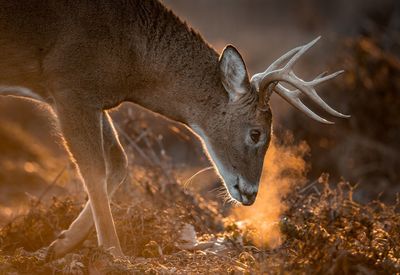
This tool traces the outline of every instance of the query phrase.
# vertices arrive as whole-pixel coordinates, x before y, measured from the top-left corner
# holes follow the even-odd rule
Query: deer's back
[[[142,84],[155,69],[163,57],[156,48],[171,46],[161,42],[161,38],[165,33],[174,17],[156,0],[149,0],[113,1],[109,0],[91,1],[64,1],[28,0],[22,1],[0,0],[0,85],[22,85],[34,89],[37,93],[46,96],[50,90],[60,88],[52,82],[58,82],[60,86],[76,83],[78,78],[80,85],[90,87],[95,82],[98,88],[95,95],[91,95],[93,100],[103,100],[105,105],[114,105],[113,101],[123,101],[125,96],[121,91],[133,86]]]

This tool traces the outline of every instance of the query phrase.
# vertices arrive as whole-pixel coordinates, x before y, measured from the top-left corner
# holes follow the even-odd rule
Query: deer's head
[[[229,98],[228,102],[217,119],[210,119],[207,133],[203,133],[201,129],[196,130],[204,140],[204,144],[209,154],[224,182],[231,197],[245,205],[250,205],[254,203],[257,193],[263,165],[264,157],[270,141],[272,116],[269,106],[269,96],[274,91],[295,107],[310,117],[322,123],[333,124],[314,113],[301,102],[300,95],[307,96],[323,109],[332,115],[343,118],[348,116],[340,113],[328,106],[316,93],[314,86],[339,75],[342,71],[328,75],[322,74],[311,81],[304,81],[295,75],[292,68],[301,55],[314,44],[318,38],[308,44],[294,49],[285,54],[268,67],[266,71],[256,74],[250,79],[244,62],[240,54],[234,47],[229,45],[223,50],[219,61],[222,85]],[[294,90],[285,88],[290,85]],[[287,83],[285,87],[280,82]]]

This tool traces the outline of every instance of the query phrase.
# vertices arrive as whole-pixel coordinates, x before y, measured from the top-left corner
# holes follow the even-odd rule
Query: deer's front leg
[[[79,172],[84,182],[88,194],[99,245],[109,248],[114,255],[122,257],[122,253],[111,213],[107,191],[106,180],[106,166],[103,147],[102,124],[103,114],[101,110],[93,109],[71,102],[67,99],[58,104],[56,110],[60,123],[63,135],[65,139],[66,145],[72,157],[75,161]],[[91,212],[88,209],[81,214],[86,215]],[[84,216],[81,221],[88,221]]]
[[[124,180],[127,174],[127,158],[119,141],[118,136],[114,129],[112,121],[108,114],[104,111],[103,116],[103,141],[104,155],[107,165],[107,186],[109,197],[111,198],[116,189]],[[50,245],[49,249],[51,257],[57,258],[62,256],[76,247],[85,240],[87,236],[91,231],[94,225],[90,203],[89,200],[79,215],[66,231],[65,229],[56,240]]]

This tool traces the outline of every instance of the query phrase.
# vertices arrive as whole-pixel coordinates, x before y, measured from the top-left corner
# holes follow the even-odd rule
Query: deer
[[[186,126],[201,140],[206,153],[233,200],[246,206],[253,204],[256,198],[265,156],[271,140],[272,113],[268,102],[273,91],[312,119],[322,123],[333,124],[309,109],[301,100],[302,96],[308,97],[330,115],[341,118],[350,117],[331,108],[315,91],[316,86],[339,75],[342,71],[329,74],[322,74],[310,81],[303,80],[294,73],[293,67],[304,53],[317,42],[319,37],[305,45],[294,48],[273,62],[265,71],[249,77],[245,63],[239,51],[233,45],[227,45],[220,54],[195,31],[157,0],[94,0],[82,1],[36,0],[20,1],[0,0],[0,95],[18,97],[46,104],[57,119],[65,147],[78,172],[89,198],[78,217],[48,247],[47,254],[50,260],[61,257],[79,245],[95,227],[98,245],[110,250],[115,257],[123,256],[110,208],[110,199],[128,174],[128,160],[108,111],[125,102],[130,102]]]

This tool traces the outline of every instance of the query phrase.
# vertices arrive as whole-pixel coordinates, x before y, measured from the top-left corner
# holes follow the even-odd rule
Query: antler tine
[[[283,69],[284,70],[286,70],[292,67],[306,51],[314,45],[321,37],[322,36],[318,36],[317,38],[305,45],[300,47],[301,48],[292,58],[285,66]]]
[[[280,84],[276,85],[276,86],[274,90],[289,103],[304,113],[311,118],[319,122],[327,124],[334,124],[334,122],[329,121],[321,117],[316,114],[311,110],[300,100],[299,95],[300,91],[298,90],[291,91]]]
[[[294,65],[303,54],[319,40],[321,36],[320,36],[315,39],[307,44],[296,48],[286,54],[273,63],[264,73],[253,75],[252,81],[254,77],[258,78],[255,80],[261,82],[259,83],[260,91],[274,81],[283,81],[283,79],[278,79],[287,74],[292,73],[292,68]],[[286,65],[282,69],[270,70],[271,66],[272,67],[276,68],[279,62],[279,64],[290,57],[290,59]],[[260,75],[262,77],[260,80]]]
[[[257,78],[263,76],[281,66],[286,60],[291,59],[287,64],[285,67],[292,66],[297,61],[299,57],[303,54],[318,41],[321,37],[322,36],[320,36],[315,39],[309,43],[305,45],[297,47],[289,51],[283,55],[275,61],[262,73],[255,74],[252,78],[251,81],[253,81],[253,78]]]
[[[330,114],[337,117],[344,118],[349,118],[350,116],[341,113],[335,110],[326,103],[317,93],[314,86],[322,82],[330,79],[342,73],[344,71],[340,71],[330,75],[312,80],[314,81],[307,82],[297,77],[293,72],[289,73],[291,78],[284,81],[297,88],[312,100],[316,103],[323,109]]]
[[[260,97],[264,97],[264,94],[268,92],[271,83],[275,83],[274,90],[291,104],[312,118],[320,122],[327,123],[332,123],[320,117],[314,113],[300,101],[300,94],[303,93],[317,104],[324,110],[330,114],[337,117],[346,118],[350,117],[339,112],[330,107],[316,92],[314,86],[333,78],[344,72],[340,71],[327,75],[325,73],[321,74],[311,81],[305,81],[296,76],[292,69],[294,65],[304,53],[318,41],[321,37],[318,37],[306,45],[294,49],[285,54],[273,63],[265,72],[254,75],[251,80],[252,84],[260,91]],[[289,90],[278,82],[285,82],[299,90]],[[283,68],[278,69],[279,65],[289,59]]]
[[[332,79],[341,74],[344,73],[344,70],[341,70],[334,73],[327,75],[327,72],[325,72],[316,77],[315,79],[307,83],[314,86],[326,81]]]
[[[271,64],[264,72],[253,75],[250,81],[250,82],[254,84],[259,88],[258,83],[259,85],[261,81],[269,72],[273,71],[280,66],[289,59],[291,58],[299,51],[303,48],[303,46],[299,46],[299,47],[293,49],[283,55]]]

